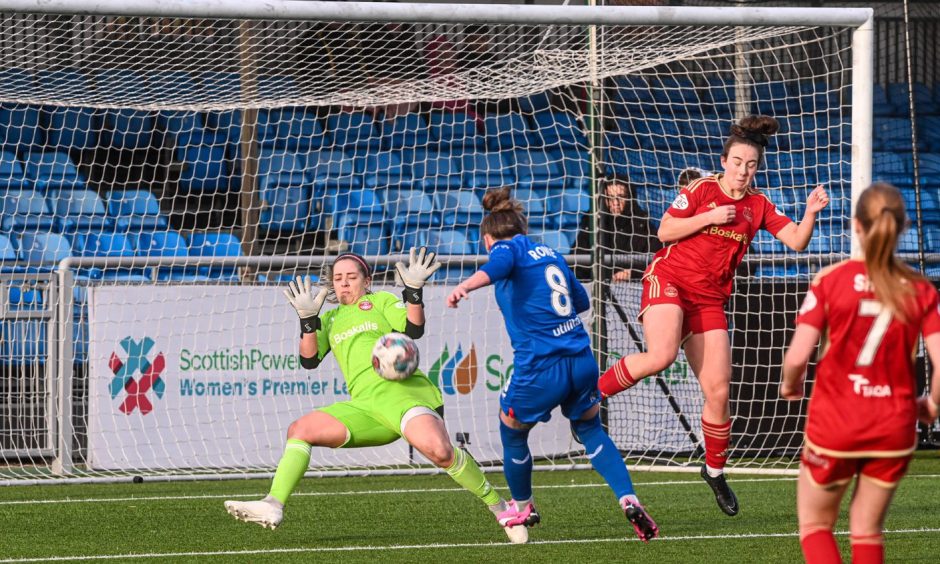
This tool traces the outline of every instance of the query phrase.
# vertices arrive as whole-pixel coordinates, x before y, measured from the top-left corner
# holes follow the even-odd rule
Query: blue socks
[[[513,500],[525,501],[532,498],[532,471],[533,463],[531,453],[528,446],[529,429],[521,430],[510,428],[500,420],[500,432],[503,449],[504,472]]]
[[[596,415],[592,420],[571,421],[571,428],[584,445],[587,455],[596,471],[604,478],[619,500],[628,495],[635,495],[633,484],[628,470],[618,450],[602,426],[600,416]]]

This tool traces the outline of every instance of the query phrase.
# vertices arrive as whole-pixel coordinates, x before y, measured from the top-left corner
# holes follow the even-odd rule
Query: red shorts
[[[683,339],[690,334],[698,334],[713,330],[728,330],[728,325],[723,303],[696,301],[696,297],[687,291],[683,291],[667,277],[654,274],[647,274],[643,279],[643,291],[641,299],[640,320],[650,306],[662,304],[674,304],[679,306],[684,313],[682,332]]]
[[[801,456],[801,464],[809,471],[812,481],[817,485],[823,487],[848,483],[856,474],[866,477],[887,488],[894,488],[907,472],[912,455],[887,458],[838,458],[812,450],[810,446],[805,446]]]

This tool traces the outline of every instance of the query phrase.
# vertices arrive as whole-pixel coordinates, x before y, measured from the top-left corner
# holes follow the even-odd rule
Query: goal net
[[[428,288],[421,368],[442,390],[449,433],[484,465],[499,465],[498,393],[512,373],[512,353],[495,300],[487,290],[455,312],[444,307],[446,292],[486,258],[479,231],[485,190],[509,184],[527,211],[531,236],[567,255],[594,296],[594,310],[585,317],[602,367],[643,345],[638,323],[639,275],[650,258],[650,242],[623,236],[624,225],[654,227],[675,195],[679,173],[691,167],[713,174],[731,122],[748,113],[770,114],[782,122],[756,182],[789,217],[799,220],[807,193],[824,182],[832,197],[808,252],[794,255],[763,235],[753,242],[729,310],[733,356],[731,465],[750,468],[794,469],[804,406],[777,400],[778,367],[797,305],[811,272],[849,252],[852,26],[765,24],[770,12],[757,10],[753,26],[720,24],[708,9],[701,24],[472,23],[472,13],[460,11],[444,24],[420,16],[356,22],[284,16],[244,20],[170,14],[158,0],[153,17],[3,13],[0,25],[5,48],[0,73],[0,163],[2,323],[0,478],[12,482],[55,478],[108,479],[126,476],[232,476],[273,471],[290,422],[312,409],[350,398],[333,359],[308,372],[297,363],[297,321],[280,290],[294,275],[318,275],[339,251],[358,252],[376,265],[375,288],[394,291],[390,265],[413,245],[428,245],[445,263]],[[605,420],[630,463],[678,467],[701,463],[701,391],[682,357],[672,368],[608,402]],[[378,449],[316,450],[310,468],[318,472],[418,472],[428,464],[403,443]],[[531,434],[533,453],[550,469],[588,463],[559,412],[551,421]],[[607,178],[628,183],[624,217],[611,218],[603,194]],[[249,1],[244,15],[261,11]]]

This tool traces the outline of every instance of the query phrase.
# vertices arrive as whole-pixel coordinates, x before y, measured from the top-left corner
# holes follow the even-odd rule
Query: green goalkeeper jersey
[[[328,352],[332,351],[345,378],[349,394],[354,398],[372,397],[385,391],[400,390],[404,387],[424,390],[428,387],[437,389],[432,382],[419,370],[412,376],[402,381],[394,382],[385,380],[376,373],[371,362],[373,347],[380,337],[391,332],[404,332],[407,319],[407,306],[393,294],[383,291],[363,295],[355,304],[341,305],[321,315],[322,329],[317,331],[318,355],[321,361]]]

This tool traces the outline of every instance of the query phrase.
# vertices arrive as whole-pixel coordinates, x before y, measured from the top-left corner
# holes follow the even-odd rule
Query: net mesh
[[[490,296],[457,313],[443,312],[447,287],[474,271],[480,243],[481,197],[487,188],[511,185],[526,208],[532,236],[566,254],[584,258],[578,273],[587,284],[596,274],[586,262],[604,263],[593,289],[602,304],[588,321],[603,364],[640,346],[638,277],[655,245],[650,236],[673,196],[682,170],[718,171],[721,146],[734,118],[759,111],[781,120],[757,183],[792,219],[801,219],[805,197],[816,183],[826,183],[834,203],[822,215],[809,253],[794,255],[770,238],[757,238],[730,309],[734,366],[732,464],[792,468],[803,406],[776,401],[777,368],[793,312],[810,273],[848,251],[850,30],[813,27],[491,25],[209,20],[3,14],[0,31],[5,46],[0,74],[0,188],[2,192],[3,366],[0,447],[9,480],[47,477],[64,464],[70,476],[221,474],[274,470],[288,423],[313,408],[347,397],[335,362],[308,373],[296,365],[296,321],[276,286],[299,274],[319,275],[320,264],[341,250],[382,258],[428,244],[447,264],[431,282],[422,367],[444,392],[449,430],[482,463],[500,461],[497,393],[511,373],[512,357],[495,302]],[[699,460],[701,391],[682,357],[666,373],[611,401],[606,414],[612,436],[631,459],[661,464],[689,464]],[[417,469],[423,460],[400,443],[386,448],[317,453],[312,464],[323,471]],[[533,452],[554,466],[586,461],[559,416],[533,436]],[[299,256],[289,267],[270,265],[130,263],[136,257],[262,257]],[[70,397],[72,454],[62,461],[59,382],[64,340],[71,340]],[[601,188],[604,177],[628,181],[624,218],[608,217]],[[66,257],[107,257],[110,262],[74,268],[74,286],[57,284],[54,265]],[[378,265],[375,284],[390,288],[388,265]],[[73,309],[55,325],[62,299]],[[623,219],[632,238],[623,244]]]

